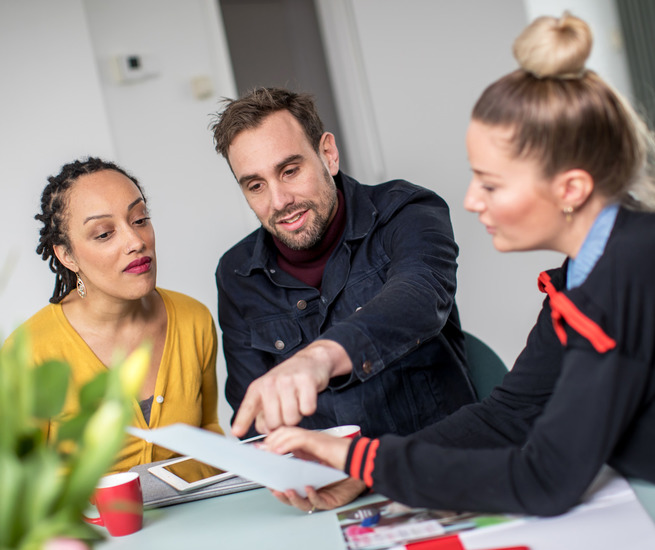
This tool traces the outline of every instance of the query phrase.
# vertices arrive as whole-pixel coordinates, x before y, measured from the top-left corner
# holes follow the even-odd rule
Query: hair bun
[[[593,38],[589,26],[582,20],[565,11],[561,18],[543,16],[536,19],[518,36],[513,45],[513,53],[522,69],[540,78],[579,78],[584,74],[585,64],[591,50]]]

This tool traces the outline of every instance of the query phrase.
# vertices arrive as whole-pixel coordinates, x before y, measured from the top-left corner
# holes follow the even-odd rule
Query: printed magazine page
[[[419,508],[411,508],[390,500],[382,501],[351,508],[339,512],[337,516],[348,550],[382,550],[401,544],[452,535],[464,531],[525,521],[525,516],[502,514],[489,514],[467,513]]]

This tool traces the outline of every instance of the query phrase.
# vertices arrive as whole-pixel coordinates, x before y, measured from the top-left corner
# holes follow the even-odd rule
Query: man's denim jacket
[[[219,302],[219,321],[223,334],[223,346],[227,367],[226,398],[236,412],[250,383],[318,338],[334,340],[343,346],[353,362],[352,374],[332,379],[328,388],[319,395],[317,413],[302,420],[301,427],[320,428],[343,424],[360,424],[363,434],[373,437],[386,433],[409,434],[432,423],[475,399],[465,361],[464,345],[455,300],[458,247],[455,243],[447,204],[435,193],[400,179],[374,186],[362,185],[341,172],[334,178],[345,197],[347,222],[342,238],[326,264],[321,290],[306,285],[277,267],[276,250],[269,233],[261,227],[229,250],[220,260],[216,274]]]

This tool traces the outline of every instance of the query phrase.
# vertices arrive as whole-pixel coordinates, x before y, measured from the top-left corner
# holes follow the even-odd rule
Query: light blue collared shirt
[[[619,209],[619,204],[610,204],[603,209],[598,215],[585,239],[576,259],[569,258],[567,273],[567,279],[566,286],[568,290],[572,289],[581,285],[585,280],[603,253],[616,219]]]

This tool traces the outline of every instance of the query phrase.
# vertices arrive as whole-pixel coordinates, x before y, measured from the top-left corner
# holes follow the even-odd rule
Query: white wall
[[[76,157],[91,153],[113,158],[114,150],[92,51],[89,42],[89,32],[82,8],[82,0],[2,0],[0,7],[0,341],[18,324],[47,303],[54,286],[54,275],[36,253],[39,225],[33,218],[40,209],[40,195],[49,175],[57,173],[61,165]]]

